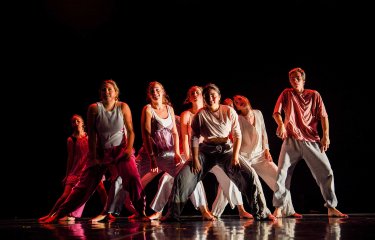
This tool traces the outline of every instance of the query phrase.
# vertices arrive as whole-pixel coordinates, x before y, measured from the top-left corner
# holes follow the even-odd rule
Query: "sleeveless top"
[[[187,128],[188,140],[190,146],[191,143],[192,130],[191,123],[192,125],[192,120],[194,117],[196,115],[189,110],[186,110],[186,111],[189,115],[189,119],[187,123],[188,129]],[[202,143],[204,139],[205,138],[201,136],[199,139],[199,143]],[[180,142],[182,142],[181,140]]]
[[[97,102],[98,110],[98,114],[96,120],[96,127],[98,138],[99,143],[102,148],[107,149],[112,147],[119,146],[123,140],[125,136],[125,127],[122,110],[121,108],[121,104],[117,105],[112,111],[107,111],[104,106],[102,102]]]
[[[153,140],[154,147],[157,153],[168,151],[174,151],[174,144],[172,132],[173,126],[173,122],[172,117],[170,111],[170,106],[167,105],[167,107],[168,117],[164,119],[158,116],[153,109],[149,103],[149,106],[151,110],[152,115],[151,122],[151,136]]]

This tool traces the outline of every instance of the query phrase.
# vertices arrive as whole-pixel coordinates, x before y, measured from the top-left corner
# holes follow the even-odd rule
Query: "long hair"
[[[170,99],[165,89],[161,83],[157,81],[153,81],[149,83],[147,88],[146,97],[147,102],[150,103],[151,101],[151,96],[150,98],[151,93],[151,90],[157,85],[159,85],[163,91],[163,97],[162,101],[164,105],[165,104],[172,106]]]

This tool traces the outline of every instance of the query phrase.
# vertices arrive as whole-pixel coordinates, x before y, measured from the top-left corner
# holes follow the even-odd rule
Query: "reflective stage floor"
[[[0,220],[0,239],[7,240],[15,239],[20,240],[43,240],[60,239],[102,240],[143,239],[172,240],[185,239],[256,239],[262,240],[281,239],[346,239],[350,240],[375,239],[375,214],[349,214],[349,219],[329,218],[323,214],[304,214],[302,219],[283,218],[279,219],[275,222],[259,221],[240,219],[236,216],[226,215],[216,221],[202,221],[200,216],[187,216],[183,218],[181,222],[168,222],[168,223],[156,221],[147,222],[135,221],[130,221],[126,218],[119,217],[113,222],[91,223],[88,218],[79,219],[74,222],[62,222],[51,224],[41,224],[35,219]]]

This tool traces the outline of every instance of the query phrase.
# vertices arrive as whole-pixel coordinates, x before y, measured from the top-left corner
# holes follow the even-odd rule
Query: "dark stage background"
[[[144,2],[135,6],[116,1],[53,1],[47,0],[13,8],[5,28],[6,38],[4,74],[2,84],[5,101],[3,106],[2,123],[3,128],[2,167],[3,188],[0,218],[37,218],[47,213],[63,191],[61,183],[65,173],[66,161],[66,139],[71,132],[69,119],[72,114],[79,113],[85,117],[88,105],[99,100],[98,90],[101,81],[110,77],[117,81],[121,92],[120,99],[128,103],[131,108],[136,135],[135,147],[137,152],[141,145],[140,124],[141,109],[146,103],[146,86],[149,81],[156,80],[163,84],[172,101],[176,113],[180,114],[186,108],[183,104],[188,88],[193,85],[204,85],[210,82],[216,83],[222,91],[222,99],[238,94],[243,94],[249,98],[254,108],[261,110],[264,116],[273,158],[277,162],[281,141],[275,136],[276,126],[272,118],[273,107],[278,96],[285,87],[289,87],[288,72],[291,68],[302,67],[307,73],[306,87],[318,90],[323,97],[330,119],[330,131],[331,143],[328,153],[334,172],[336,189],[339,202],[338,208],[345,213],[362,213],[375,212],[370,198],[373,180],[373,124],[370,105],[371,89],[363,80],[369,72],[363,69],[353,54],[359,53],[364,46],[349,42],[346,38],[354,28],[341,17],[334,2],[316,1],[312,4],[299,1],[286,1],[283,5],[270,1],[249,5],[233,3],[197,1],[152,3]],[[305,164],[301,162],[294,173],[292,194],[296,211],[303,213],[326,213],[321,194]],[[83,214],[90,217],[99,213],[101,207],[98,198],[95,194]],[[216,179],[210,176],[204,181],[210,203],[215,195]],[[269,207],[273,210],[271,203],[272,194],[265,185]],[[185,211],[188,215],[193,210],[189,202]],[[230,209],[225,213],[234,213]]]

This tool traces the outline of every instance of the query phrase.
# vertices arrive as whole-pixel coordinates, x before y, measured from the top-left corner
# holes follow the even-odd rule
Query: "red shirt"
[[[321,95],[315,90],[305,89],[302,94],[298,94],[293,88],[286,88],[280,95],[276,103],[273,113],[281,113],[282,109],[285,115],[284,122],[287,131],[288,137],[292,137],[298,140],[303,140],[312,142],[316,142],[321,141],[318,132],[318,123],[322,117],[328,117]]]

